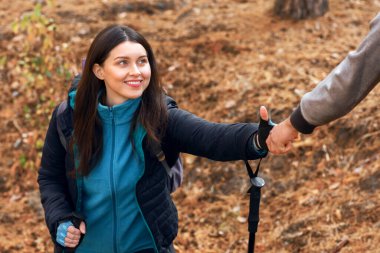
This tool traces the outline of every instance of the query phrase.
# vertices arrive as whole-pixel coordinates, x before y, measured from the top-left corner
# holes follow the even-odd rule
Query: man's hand
[[[266,143],[270,152],[274,154],[282,154],[286,153],[291,150],[293,141],[298,138],[298,132],[292,125],[289,118],[274,126],[269,135],[266,141]]]

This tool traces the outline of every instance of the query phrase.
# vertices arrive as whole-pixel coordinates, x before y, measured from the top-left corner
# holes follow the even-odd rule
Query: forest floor
[[[36,181],[44,137],[53,107],[66,97],[70,74],[80,70],[80,63],[96,33],[108,24],[117,23],[129,25],[145,35],[155,51],[164,84],[169,94],[175,98],[180,107],[211,121],[222,122],[257,122],[257,114],[260,104],[268,107],[275,123],[285,119],[297,105],[303,93],[311,89],[331,71],[350,51],[354,50],[369,30],[369,23],[380,8],[380,0],[330,0],[330,11],[322,17],[303,21],[282,20],[272,14],[274,1],[258,0],[184,0],[114,1],[56,0],[54,6],[48,6],[44,1],[0,0],[0,132],[0,226],[0,252],[52,252],[52,244],[45,224]],[[311,135],[301,135],[290,154],[279,156],[269,155],[262,163],[260,174],[267,182],[262,192],[259,227],[256,238],[256,252],[343,252],[380,252],[380,88],[376,87],[358,107],[345,117],[318,129]],[[179,212],[179,234],[174,243],[178,253],[191,252],[246,252],[248,237],[247,227],[248,203],[248,178],[243,162],[216,162],[184,154],[185,176],[184,184],[173,196]],[[55,32],[37,32],[38,37],[12,31],[11,24],[32,10],[38,1],[43,4],[42,12],[55,26]],[[44,49],[42,57],[54,63],[61,62],[67,77],[56,74],[39,76],[24,63],[28,56],[38,53]],[[41,45],[45,38],[52,38],[51,44]],[[26,42],[33,46],[25,49]]]

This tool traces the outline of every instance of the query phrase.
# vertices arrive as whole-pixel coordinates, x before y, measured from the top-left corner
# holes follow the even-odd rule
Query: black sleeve
[[[305,118],[303,117],[300,106],[298,106],[296,110],[292,113],[290,117],[290,121],[294,128],[299,132],[305,134],[311,134],[314,130],[317,127],[307,122]]]
[[[59,139],[56,120],[57,108],[56,108],[53,113],[46,136],[42,154],[41,165],[38,174],[38,181],[42,204],[45,212],[45,219],[52,238],[55,242],[58,222],[65,217],[69,217],[73,211],[73,205],[69,194],[65,168],[65,158],[66,152]]]
[[[208,158],[213,160],[222,161],[228,161],[250,159],[248,160],[257,159],[266,155],[258,152],[252,149],[252,136],[258,129],[258,124],[240,123],[231,124],[215,123],[209,122],[194,115],[184,110],[174,107],[168,110],[169,117],[164,145],[166,141],[174,148],[181,152],[187,153]]]

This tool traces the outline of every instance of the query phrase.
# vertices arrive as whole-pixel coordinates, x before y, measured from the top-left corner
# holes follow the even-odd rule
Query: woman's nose
[[[137,65],[135,64],[133,64],[130,69],[129,74],[132,75],[140,75],[141,73]]]

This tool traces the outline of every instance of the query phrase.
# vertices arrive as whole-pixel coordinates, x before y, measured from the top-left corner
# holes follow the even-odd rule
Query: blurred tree
[[[284,18],[303,19],[321,16],[325,14],[328,10],[328,0],[276,0],[274,10],[276,15]]]

